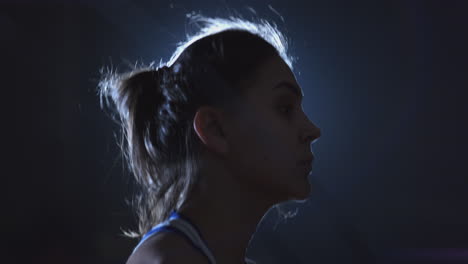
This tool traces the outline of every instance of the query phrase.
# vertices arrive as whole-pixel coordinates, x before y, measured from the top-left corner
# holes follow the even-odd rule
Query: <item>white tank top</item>
[[[216,264],[215,258],[210,250],[207,245],[201,234],[200,230],[186,217],[175,211],[173,211],[170,216],[167,220],[155,226],[149,231],[144,235],[133,251],[134,253],[148,238],[153,236],[159,232],[169,231],[177,233],[188,239],[195,248],[208,258],[210,264]],[[251,260],[246,258],[245,261],[246,264],[256,264]]]

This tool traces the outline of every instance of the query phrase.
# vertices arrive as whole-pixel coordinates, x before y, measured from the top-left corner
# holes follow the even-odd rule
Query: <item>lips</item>
[[[312,165],[310,164],[305,164],[307,165],[302,165],[297,168],[301,170],[299,171],[302,171],[304,174],[305,175],[307,176],[311,174],[312,170]]]
[[[303,160],[298,162],[298,165],[303,166],[311,166],[313,159],[306,159],[308,160]]]
[[[298,166],[302,167],[309,172],[312,170],[312,166],[313,158],[307,158],[309,159],[302,160],[298,162]]]
[[[298,165],[304,166],[309,165],[311,165],[314,159],[314,157],[312,156],[308,156],[307,158],[303,159],[298,162]]]
[[[302,160],[297,163],[299,167],[303,168],[307,173],[308,175],[312,170],[312,163],[313,159],[305,159],[307,160]]]

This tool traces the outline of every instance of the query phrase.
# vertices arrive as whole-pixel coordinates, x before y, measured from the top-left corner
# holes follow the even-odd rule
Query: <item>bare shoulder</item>
[[[170,232],[163,232],[148,239],[130,256],[126,264],[181,264],[185,263],[202,264],[208,264],[208,259],[201,253],[192,247],[189,241],[177,234]]]

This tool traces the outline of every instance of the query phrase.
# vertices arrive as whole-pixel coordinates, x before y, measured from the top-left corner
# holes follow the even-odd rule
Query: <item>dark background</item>
[[[137,241],[122,237],[121,229],[134,228],[134,219],[124,200],[131,194],[130,175],[124,170],[114,134],[118,128],[100,108],[96,88],[100,67],[114,66],[126,71],[125,62],[168,60],[178,42],[191,32],[186,15],[194,11],[209,16],[225,16],[238,13],[247,18],[253,16],[247,7],[253,7],[260,17],[276,22],[291,41],[290,51],[297,59],[294,70],[305,95],[304,108],[309,117],[322,129],[322,137],[312,148],[317,159],[311,178],[315,191],[310,200],[300,205],[284,204],[293,210],[299,208],[296,218],[278,223],[276,211],[270,211],[261,223],[248,251],[250,257],[261,263],[468,263],[468,196],[466,125],[467,53],[467,1],[225,1],[118,0],[112,1],[0,1],[1,52],[2,174],[3,190],[1,228],[5,263],[124,263]]]

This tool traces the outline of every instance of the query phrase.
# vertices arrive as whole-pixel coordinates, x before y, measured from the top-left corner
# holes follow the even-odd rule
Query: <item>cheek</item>
[[[259,156],[252,158],[257,160],[262,158],[259,162],[261,165],[258,170],[257,174],[253,176],[260,185],[258,188],[262,188],[267,192],[274,196],[279,200],[287,200],[294,197],[300,198],[307,197],[310,191],[310,184],[307,177],[308,173],[302,168],[297,166],[297,156],[299,151],[298,146],[298,139],[293,129],[289,126],[285,120],[274,120],[270,123],[269,129],[258,128],[261,133],[257,134],[258,137],[256,142],[252,142],[253,145],[257,146],[261,153],[255,153]]]
[[[296,164],[297,149],[294,140],[295,139],[291,129],[287,127],[287,124],[277,120],[269,120],[263,119],[253,120],[245,123],[245,129],[239,131],[239,143],[235,146],[237,154],[236,169],[242,182],[257,192],[270,196],[275,200],[280,201],[287,200],[294,197],[306,197],[310,191],[310,187],[307,178],[302,169],[300,171]]]
[[[251,168],[253,176],[260,181],[276,181],[285,177],[293,169],[295,154],[292,142],[292,136],[285,125],[276,120],[269,120],[265,118],[251,123],[246,127],[245,140],[243,144],[245,151],[243,157],[245,164]]]
[[[291,132],[291,128],[288,128],[286,124],[281,122],[277,120],[271,120],[268,122],[258,124],[255,142],[253,142],[258,148],[258,149],[263,155],[264,161],[270,163],[270,166],[275,167],[279,169],[289,162],[291,158],[293,158],[295,154],[292,136]]]

